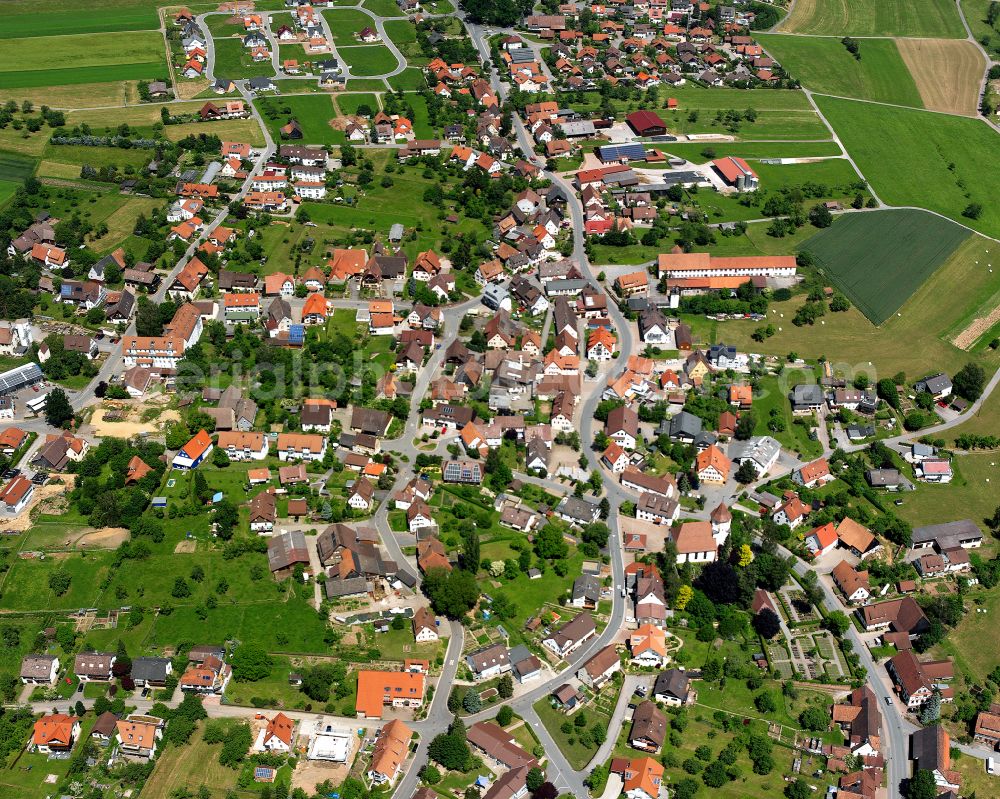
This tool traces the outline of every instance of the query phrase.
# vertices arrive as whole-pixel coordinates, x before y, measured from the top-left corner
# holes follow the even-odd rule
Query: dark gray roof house
[[[167,677],[172,671],[172,662],[169,658],[149,657],[138,657],[133,660],[131,675],[136,685],[161,685],[165,684]]]
[[[700,417],[698,417],[686,411],[682,411],[670,419],[669,437],[673,439],[689,443],[693,443],[696,438],[702,431],[703,423]]]
[[[592,575],[583,575],[577,577],[573,584],[571,604],[577,607],[595,607],[599,601],[601,593],[601,583],[599,579]]]
[[[674,668],[659,673],[654,684],[653,695],[659,701],[670,701],[683,703],[687,701],[690,680],[686,673],[678,669]]]

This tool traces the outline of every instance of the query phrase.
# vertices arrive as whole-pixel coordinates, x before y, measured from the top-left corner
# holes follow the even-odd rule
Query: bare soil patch
[[[129,529],[117,527],[118,528],[102,528],[85,534],[79,538],[76,542],[78,546],[92,548],[101,548],[114,549],[130,537]]]
[[[186,539],[177,543],[174,550],[174,554],[189,554],[196,551],[197,541],[194,539]]]
[[[167,422],[179,420],[179,415],[175,410],[164,407],[168,399],[161,395],[155,395],[137,402],[125,401],[107,402],[94,410],[90,422],[94,435],[101,437],[109,436],[127,438],[142,434],[159,433]],[[152,409],[156,411],[155,417],[148,421],[143,421],[143,413]]]
[[[965,40],[923,39],[899,38],[896,42],[900,53],[913,77],[925,107],[929,110],[976,116],[980,85],[985,67],[983,56],[975,45]]]
[[[291,790],[301,787],[308,795],[314,793],[317,785],[329,779],[334,784],[340,784],[349,774],[350,770],[349,765],[357,748],[356,742],[353,738],[351,746],[352,751],[346,764],[340,764],[324,761],[313,761],[302,758],[292,773]]]
[[[955,338],[952,343],[957,347],[964,350],[968,350],[988,331],[1000,321],[1000,305],[986,316],[978,317]]]

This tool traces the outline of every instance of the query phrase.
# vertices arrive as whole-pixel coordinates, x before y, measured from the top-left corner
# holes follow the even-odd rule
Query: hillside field
[[[899,39],[897,43],[901,55],[915,81],[925,109],[975,116],[978,110],[979,88],[985,65],[982,54],[975,45],[967,41],[936,39]]]
[[[836,36],[898,36],[964,38],[965,34],[954,3],[949,0],[920,0],[916,3],[899,0],[797,0],[789,16],[778,26],[779,30],[793,33]]]
[[[923,108],[920,92],[893,39],[867,39],[860,42],[861,59],[855,59],[838,39],[818,37],[757,34],[761,44],[791,75],[799,80],[803,86],[816,92]]]
[[[0,5],[0,39],[7,39],[89,33],[143,30],[153,30],[158,29],[157,0],[61,0],[57,3],[40,4],[31,0],[5,0]]]
[[[162,77],[167,74],[163,41],[158,32],[127,32],[112,34],[87,34],[7,39],[0,49],[0,88],[12,88],[67,85]]]
[[[1000,236],[1000,209],[994,200],[1000,193],[1000,178],[995,167],[1000,138],[996,131],[980,120],[818,96],[815,100],[876,192],[885,203],[898,206],[916,206],[933,210],[989,235]],[[962,211],[971,204],[980,204],[983,210],[979,219],[965,218]]]
[[[822,231],[804,244],[803,249],[811,253],[817,264],[875,325],[879,325],[897,311],[930,274],[934,272],[969,235],[968,231],[941,218],[921,211],[901,210],[851,214],[837,224]]]

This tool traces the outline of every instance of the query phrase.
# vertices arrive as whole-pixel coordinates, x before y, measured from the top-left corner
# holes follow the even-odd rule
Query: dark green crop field
[[[849,214],[802,245],[816,260],[817,264],[870,321],[878,325],[893,315],[920,286],[955,250],[971,234],[959,226],[927,212],[912,210],[889,210]]]

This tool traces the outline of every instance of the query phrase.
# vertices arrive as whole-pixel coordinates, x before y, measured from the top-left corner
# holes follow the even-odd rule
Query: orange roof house
[[[425,681],[423,674],[407,672],[394,672],[362,670],[358,672],[358,680],[356,710],[358,716],[364,718],[382,718],[383,706],[402,707],[418,707],[423,704]]]
[[[32,742],[33,747],[54,750],[69,750],[72,746],[75,735],[79,733],[80,718],[58,713],[54,713],[37,720],[34,724]]]
[[[630,759],[623,772],[623,792],[633,799],[656,799],[659,795],[664,773],[664,767],[656,760],[650,757]]]
[[[701,481],[715,483],[725,483],[728,478],[731,467],[731,461],[714,443],[698,454],[696,461],[696,471]]]
[[[129,462],[126,469],[126,485],[138,482],[153,470],[140,458],[136,454]]]

